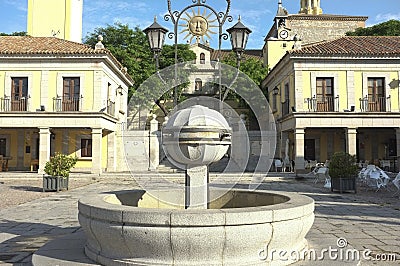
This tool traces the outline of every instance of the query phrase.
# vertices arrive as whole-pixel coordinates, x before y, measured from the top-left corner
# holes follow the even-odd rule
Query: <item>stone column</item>
[[[356,155],[356,147],[357,129],[355,128],[347,128],[345,129],[346,139],[346,152],[350,154],[351,155]]]
[[[400,171],[400,128],[397,128],[395,129],[396,133],[396,137],[397,153],[397,171]]]
[[[107,172],[115,172],[116,170],[116,166],[117,156],[116,151],[117,153],[117,143],[116,132],[109,132],[109,134],[107,136],[107,148],[108,146],[107,153]]]
[[[24,161],[25,149],[25,145],[18,145],[17,154],[17,169],[23,169],[24,167]],[[25,143],[25,130],[23,129],[17,129],[17,139],[18,143]]]
[[[232,124],[232,137],[231,154],[231,158],[238,166],[240,170],[245,170],[249,159],[250,153],[250,145],[248,133],[245,126],[245,122],[242,118]]]
[[[294,145],[295,161],[295,170],[296,174],[301,173],[305,171],[304,158],[304,147],[305,141],[304,143],[305,135],[305,129],[303,128],[296,128],[294,131],[294,141],[295,147]]]
[[[208,201],[209,197],[208,188],[208,183],[209,177],[208,166],[197,166],[193,167],[189,167],[186,171],[185,180],[185,209],[207,209]]]
[[[102,129],[100,128],[93,128],[92,131],[92,173],[101,175],[102,173]]]
[[[150,136],[149,145],[149,170],[152,171],[156,170],[159,165],[160,158],[159,157],[159,150],[160,146],[159,139],[159,134],[158,127],[159,123],[156,119],[156,115],[153,114],[153,118],[150,122],[150,133],[149,138]]]
[[[38,174],[43,176],[44,172],[44,168],[47,161],[49,161],[50,157],[50,134],[51,136],[50,129],[47,127],[39,127],[39,165]]]

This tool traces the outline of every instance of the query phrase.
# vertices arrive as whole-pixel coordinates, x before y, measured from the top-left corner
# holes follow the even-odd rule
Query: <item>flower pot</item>
[[[331,191],[339,191],[340,193],[347,192],[352,192],[356,193],[356,178],[352,177],[348,178],[332,178],[331,181]]]
[[[69,177],[43,175],[43,192],[48,191],[53,191],[68,190],[68,187]]]

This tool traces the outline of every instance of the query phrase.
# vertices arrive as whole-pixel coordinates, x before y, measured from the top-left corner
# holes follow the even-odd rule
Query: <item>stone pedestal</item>
[[[149,152],[149,170],[152,171],[156,170],[159,165],[160,158],[159,155],[159,145],[160,147],[159,140],[159,135],[158,127],[159,123],[156,119],[156,115],[153,115],[153,118],[150,122],[150,131]]]
[[[186,186],[185,191],[185,209],[207,209],[208,201],[209,197],[208,188],[208,183],[209,177],[208,166],[194,166],[196,167],[191,167],[186,170],[185,179]]]

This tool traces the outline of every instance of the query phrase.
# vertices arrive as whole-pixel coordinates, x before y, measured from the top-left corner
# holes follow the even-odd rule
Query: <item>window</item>
[[[395,139],[390,139],[389,142],[388,149],[389,147],[388,152],[388,156],[393,157],[397,156],[397,140]]]
[[[274,112],[277,111],[277,94],[276,96],[273,92],[272,100],[273,110]]]
[[[205,64],[205,55],[206,54],[202,53],[200,55],[200,64]]]
[[[13,77],[12,80],[11,102],[11,111],[27,111],[27,106],[28,86],[28,78],[26,77]]]
[[[81,157],[92,157],[92,139],[81,139]]]
[[[202,80],[198,78],[196,78],[195,83],[195,91],[201,91],[202,87]]]
[[[285,96],[285,100],[282,104],[283,111],[282,109],[283,115],[285,115],[289,114],[290,97],[289,92],[290,94],[289,89],[289,85],[287,82],[284,87]]]
[[[317,111],[334,111],[334,104],[333,89],[334,91],[333,84],[333,78],[317,78],[316,83],[316,97]]]
[[[384,89],[384,83],[385,79],[383,78],[368,78],[368,110],[371,111],[385,111],[386,109],[386,101]]]
[[[6,138],[0,138],[0,155],[5,156],[6,156],[6,145],[7,143]]]
[[[63,88],[62,107],[62,111],[79,111],[80,101],[80,78],[78,77],[64,77],[63,80]]]

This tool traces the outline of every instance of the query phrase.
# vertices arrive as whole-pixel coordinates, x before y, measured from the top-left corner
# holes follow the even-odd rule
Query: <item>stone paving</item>
[[[307,237],[311,249],[315,249],[317,255],[321,257],[321,249],[338,249],[337,243],[338,239],[348,244],[336,253],[324,252],[324,260],[308,259],[295,264],[300,265],[398,265],[400,258],[400,209],[396,203],[400,201],[400,198],[387,198],[386,203],[371,203],[371,199],[359,194],[344,194],[332,193],[324,188],[322,184],[314,184],[312,179],[295,179],[292,175],[288,174],[284,176],[267,177],[258,189],[298,192],[313,198],[316,203],[314,224]],[[55,240],[62,241],[62,237],[74,238],[81,230],[77,218],[77,203],[78,199],[90,193],[94,193],[137,188],[137,184],[130,178],[126,176],[118,178],[107,177],[89,185],[72,190],[58,193],[10,208],[0,210],[0,265],[31,265],[32,254],[46,243]],[[359,251],[361,258],[355,261],[337,258],[335,260],[334,255],[353,250]],[[373,258],[386,257],[386,261],[371,260],[367,260],[362,257],[362,252],[367,249],[372,250],[368,254]],[[249,178],[238,183],[237,188],[248,188]],[[229,177],[218,181],[218,186],[226,186],[229,182]],[[78,259],[71,257],[71,265],[78,265]],[[374,192],[377,199],[381,196],[380,192]],[[398,261],[392,262],[387,261],[393,257]],[[387,192],[384,197],[391,197]],[[155,187],[158,183],[153,180]],[[80,265],[94,265],[90,263]]]

